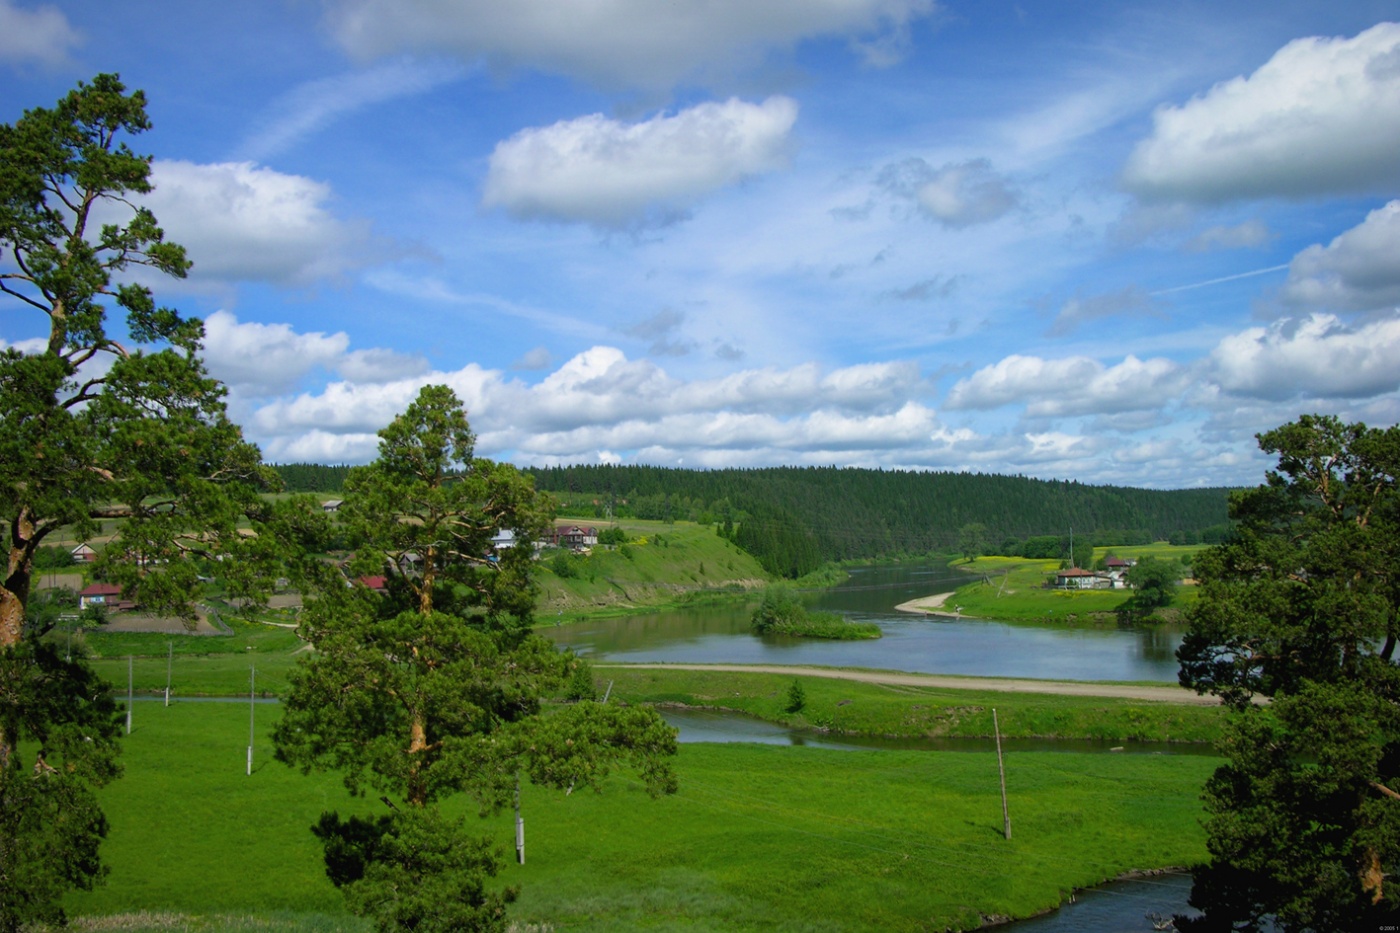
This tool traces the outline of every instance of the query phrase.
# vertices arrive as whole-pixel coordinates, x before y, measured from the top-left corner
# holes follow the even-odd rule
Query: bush
[[[620,546],[628,542],[629,538],[625,530],[620,527],[611,527],[598,532],[597,539],[599,544],[606,545]]]
[[[795,679],[788,692],[788,702],[785,710],[790,713],[797,713],[805,707],[805,691],[800,682]]]
[[[761,635],[777,634],[838,640],[856,640],[881,637],[882,632],[875,623],[854,623],[836,613],[813,613],[806,609],[797,593],[789,587],[781,584],[767,587],[762,601],[752,617],[751,626],[754,632]]]

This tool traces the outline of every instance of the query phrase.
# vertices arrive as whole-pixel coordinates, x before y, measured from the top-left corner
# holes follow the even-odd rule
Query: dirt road
[[[1201,696],[1178,686],[1135,685],[1106,683],[1032,680],[923,674],[896,672],[848,670],[816,667],[727,664],[632,663],[628,664],[594,663],[594,668],[660,669],[763,673],[820,677],[879,684],[1024,693],[1116,698],[1195,705],[1219,705],[1218,697]]]

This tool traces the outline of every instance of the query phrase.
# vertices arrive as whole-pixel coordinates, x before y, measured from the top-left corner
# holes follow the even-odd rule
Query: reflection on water
[[[659,709],[664,719],[679,731],[678,740],[683,743],[749,743],[797,746],[847,751],[898,750],[960,752],[994,752],[995,744],[992,738],[895,738],[834,735],[807,730],[794,729],[743,714],[716,710],[676,708]],[[1099,752],[1121,754],[1181,754],[1215,756],[1216,752],[1208,744],[1153,742],[1114,742],[1098,740],[1070,740],[1035,738],[1002,738],[1002,748],[1007,754],[1030,752]]]
[[[602,659],[637,662],[727,663],[847,666],[929,673],[1052,679],[1153,681],[1176,682],[1177,668],[1174,652],[1182,637],[1174,627],[1077,629],[934,617],[898,612],[893,607],[905,601],[949,591],[969,578],[941,565],[900,565],[856,569],[846,584],[815,596],[815,608],[840,612],[857,621],[878,623],[884,635],[878,641],[838,642],[752,635],[748,627],[752,606],[725,605],[645,614],[541,630],[559,644]]]

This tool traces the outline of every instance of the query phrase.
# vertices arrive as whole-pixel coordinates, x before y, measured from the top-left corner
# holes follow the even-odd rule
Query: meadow
[[[977,927],[986,917],[1025,916],[1055,906],[1074,890],[1132,870],[1189,864],[1205,855],[1197,795],[1215,760],[1197,756],[1024,753],[1006,756],[1013,839],[1004,840],[995,755],[969,752],[848,752],[752,745],[687,745],[676,760],[681,790],[674,796],[654,801],[622,774],[597,793],[564,794],[526,787],[527,864],[507,863],[497,882],[523,886],[513,917],[540,930],[915,930]],[[125,776],[101,792],[112,830],[103,851],[112,871],[105,887],[72,895],[68,907],[89,929],[312,930],[365,928],[344,915],[339,894],[325,878],[310,826],[327,808],[375,813],[380,803],[349,798],[334,775],[304,776],[272,760],[268,737],[278,706],[257,706],[253,775],[245,775],[250,708],[245,704],[143,701],[135,708],[135,729],[125,742]],[[483,819],[481,828],[507,850],[514,832],[510,813]]]
[[[1131,590],[1069,590],[1045,589],[1043,585],[1059,569],[1060,561],[984,555],[972,561],[956,561],[949,566],[976,575],[977,579],[962,586],[946,601],[943,612],[959,607],[961,615],[1000,621],[1091,625],[1118,624],[1117,610],[1132,596]],[[1160,542],[1154,545],[1095,548],[1095,560],[1111,555],[1126,559],[1149,557],[1167,560],[1188,561],[1205,546],[1176,546]],[[1193,585],[1178,586],[1172,605],[1153,614],[1162,621],[1179,621],[1184,611],[1194,603],[1197,593]]]

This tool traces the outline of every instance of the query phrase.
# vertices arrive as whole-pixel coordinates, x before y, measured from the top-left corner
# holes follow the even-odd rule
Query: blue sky
[[[246,4],[0,1],[0,121],[55,101],[79,80],[110,71],[147,93],[154,127],[134,144],[154,156],[151,207],[196,264],[188,281],[154,283],[161,299],[205,320],[208,368],[229,384],[231,411],[270,461],[363,462],[374,455],[375,433],[428,382],[450,383],[467,404],[481,454],[522,464],[637,462],[690,467],[824,465],[993,472],[1158,487],[1256,483],[1265,467],[1252,435],[1314,410],[1387,426],[1400,412],[1400,2],[1114,3],[964,0],[332,0]],[[17,305],[0,314],[0,345],[32,346],[45,323]]]

